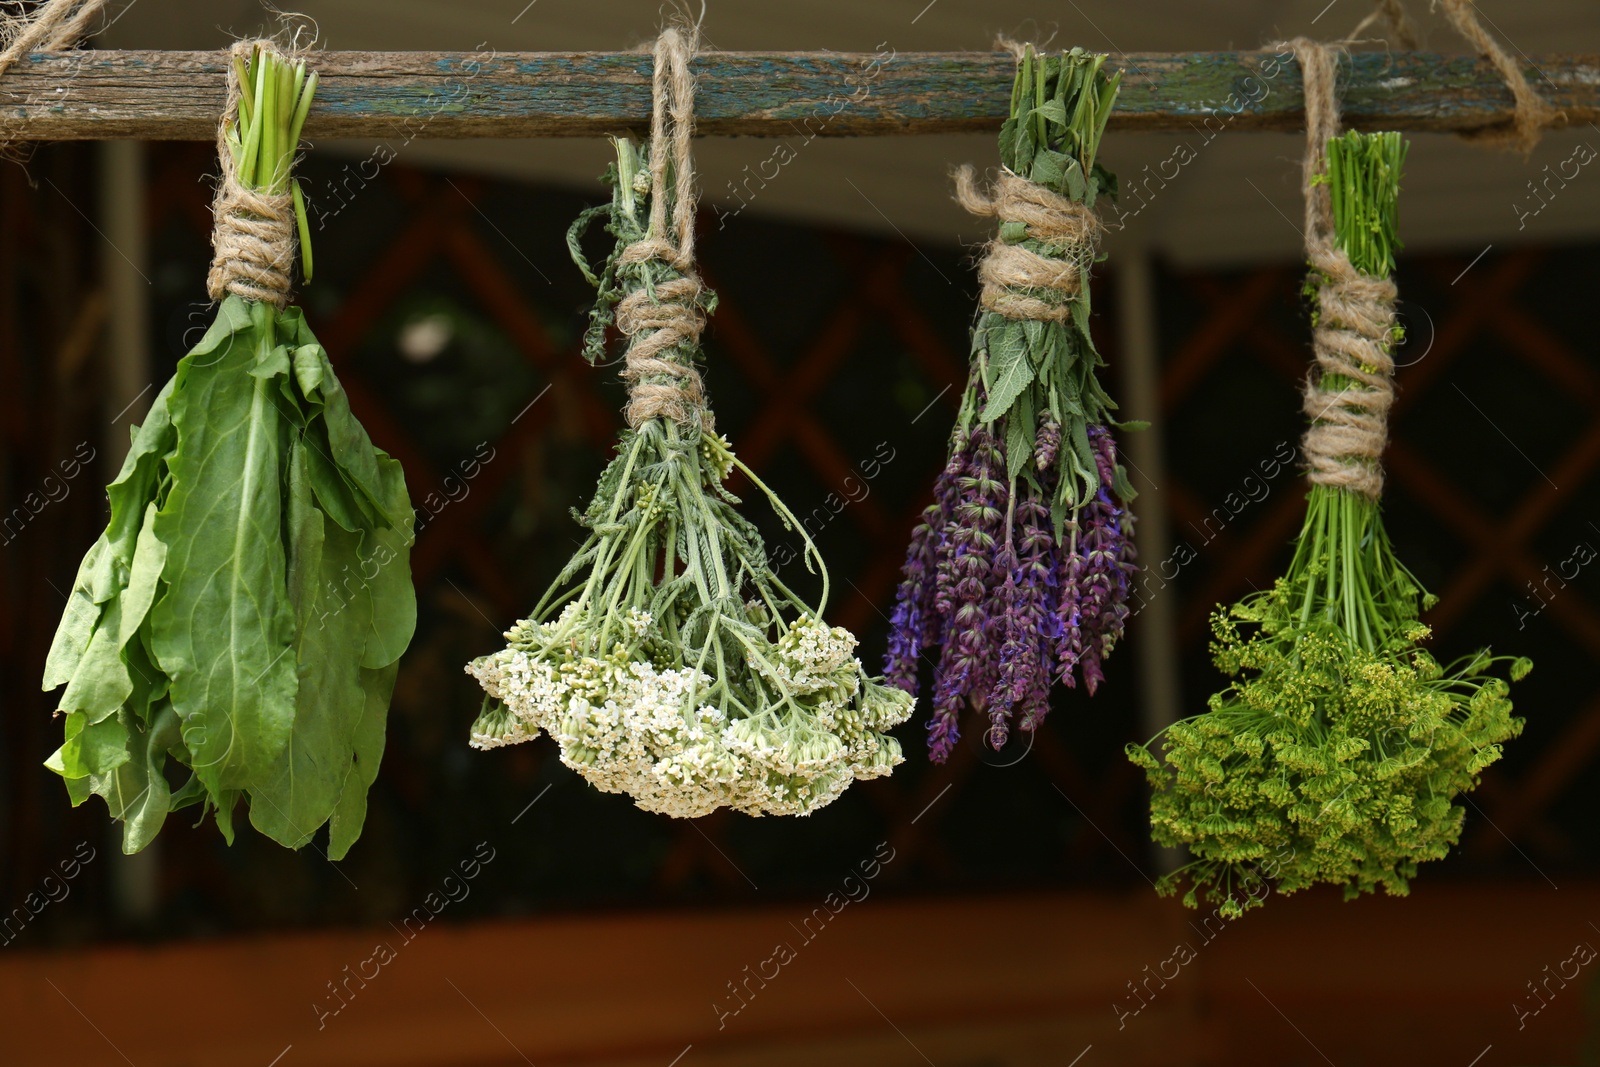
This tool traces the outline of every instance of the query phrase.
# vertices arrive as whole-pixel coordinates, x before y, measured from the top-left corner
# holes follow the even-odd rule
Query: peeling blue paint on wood
[[[416,137],[589,136],[645,127],[650,109],[651,57],[645,53],[485,53],[326,52],[313,57],[323,80],[305,130],[312,137],[385,137],[405,128]],[[695,58],[697,127],[701,133],[784,137],[801,128],[824,137],[995,130],[1006,114],[1013,64],[1010,54],[982,52],[873,54],[813,53],[706,53]],[[0,82],[0,134],[9,139],[210,139],[223,102],[225,53],[82,51],[29,56]],[[1285,52],[1132,54],[1111,60],[1125,75],[1112,129],[1182,130],[1223,120],[1236,130],[1294,130],[1304,119],[1299,66]],[[1342,114],[1350,127],[1467,132],[1507,123],[1513,98],[1490,65],[1473,57],[1415,53],[1361,53],[1343,59],[1340,80]],[[1600,56],[1547,56],[1531,61],[1536,83],[1569,124],[1600,121]]]

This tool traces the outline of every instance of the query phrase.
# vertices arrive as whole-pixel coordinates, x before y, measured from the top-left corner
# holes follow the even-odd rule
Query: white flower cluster
[[[773,691],[789,695],[754,718],[729,718],[722,709],[700,702],[714,680],[692,667],[661,669],[620,649],[601,657],[579,655],[553,639],[569,620],[566,615],[550,624],[521,623],[506,635],[511,646],[466,668],[500,705],[487,708],[472,729],[473,747],[488,748],[530,739],[544,729],[560,744],[562,761],[603,791],[626,793],[643,809],[678,817],[699,817],[723,805],[751,814],[805,814],[834,800],[854,780],[883,776],[903,760],[898,742],[883,732],[907,719],[912,697],[897,689],[867,682],[853,652],[857,640],[846,630],[804,618],[768,650],[770,657],[750,656],[751,666]],[[629,627],[641,636],[651,623],[649,614],[632,610]]]

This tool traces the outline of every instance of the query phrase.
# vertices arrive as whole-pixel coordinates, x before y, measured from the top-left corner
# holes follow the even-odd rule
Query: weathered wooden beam
[[[485,52],[325,52],[314,58],[323,80],[304,132],[314,138],[590,136],[639,128],[648,121],[651,59],[644,53],[499,53]],[[730,53],[707,53],[694,60],[700,86],[696,103],[700,133],[762,136],[919,134],[996,129],[1006,114],[1014,62],[1007,53]],[[0,138],[21,140],[136,139],[202,140],[212,138],[223,99],[225,52],[93,50],[28,56],[0,80]],[[1271,51],[1125,55],[1112,60],[1126,72],[1112,127],[1127,130],[1187,130],[1208,120],[1242,130],[1295,130],[1303,118],[1302,80],[1293,58]],[[1512,114],[1512,96],[1485,61],[1427,53],[1361,53],[1346,58],[1341,86],[1346,123],[1354,127],[1463,132],[1504,124]],[[1552,55],[1535,60],[1528,73],[1569,124],[1600,121],[1600,56]]]

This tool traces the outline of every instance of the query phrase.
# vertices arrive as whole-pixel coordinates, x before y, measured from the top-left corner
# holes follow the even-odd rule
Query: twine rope
[[[1414,51],[1419,49],[1419,40],[1415,26],[1407,14],[1400,0],[1376,0],[1375,10],[1367,15],[1350,34],[1346,41],[1352,42],[1375,22],[1381,19],[1386,23],[1398,44],[1403,50]]]
[[[288,303],[291,290],[291,273],[297,246],[293,200],[290,194],[270,194],[241,183],[225,132],[238,120],[241,87],[235,62],[228,62],[226,105],[218,129],[217,145],[222,174],[213,202],[213,258],[206,282],[211,300],[220,301],[229,293],[282,308]],[[271,41],[237,41],[231,48],[231,56],[248,59],[255,48],[274,49]]]
[[[98,16],[107,0],[47,0],[36,8],[32,16],[12,16],[0,18],[0,40],[7,42],[0,54],[0,78],[20,59],[35,51],[61,51],[73,49],[88,32],[89,23]]]
[[[694,130],[694,82],[689,65],[697,44],[694,28],[667,27],[658,37],[654,48],[653,99],[649,152],[650,208],[647,235],[622,250],[621,262],[638,264],[652,259],[666,264],[681,276],[627,294],[616,307],[616,325],[628,341],[622,376],[630,388],[624,417],[634,430],[652,418],[666,417],[683,426],[711,432],[713,425],[701,376],[688,358],[667,358],[671,349],[696,346],[707,323],[700,301],[705,289],[694,267],[694,233],[697,193],[689,144]]]
[[[1441,5],[1452,26],[1478,50],[1497,69],[1515,99],[1515,113],[1511,125],[1491,127],[1464,135],[1468,139],[1514,148],[1525,154],[1529,153],[1541,138],[1543,131],[1564,116],[1532,88],[1523,69],[1484,28],[1479,20],[1473,0],[1433,0],[1435,9]]]
[[[1395,323],[1396,287],[1392,281],[1363,275],[1335,243],[1330,194],[1326,184],[1311,181],[1326,171],[1326,143],[1338,133],[1340,123],[1336,94],[1337,54],[1331,47],[1300,37],[1289,43],[1302,67],[1308,140],[1303,163],[1306,186],[1305,230],[1307,259],[1318,278],[1318,323],[1312,335],[1316,369],[1303,390],[1303,410],[1312,422],[1302,439],[1309,481],[1379,499],[1384,481],[1380,460],[1387,442],[1387,417],[1394,400],[1394,362],[1387,348]]]
[[[1443,2],[1445,14],[1454,29],[1494,66],[1514,98],[1515,110],[1512,122],[1459,134],[1465,140],[1516,149],[1527,155],[1538,142],[1544,130],[1564,119],[1564,114],[1551,105],[1533,89],[1523,69],[1481,25],[1474,0],[1432,0],[1430,10],[1436,10]],[[1387,24],[1401,48],[1414,51],[1420,47],[1415,25],[1408,16],[1401,0],[1375,0],[1375,9],[1362,20],[1343,43],[1355,43],[1363,31],[1380,19]]]
[[[978,187],[972,166],[961,166],[955,174],[957,200],[970,214],[1022,225],[1025,235],[1042,243],[1045,255],[995,236],[986,244],[978,272],[982,287],[979,298],[980,306],[1009,318],[1064,322],[1071,318],[1071,300],[1079,294],[1103,227],[1094,210],[1004,169],[987,193]],[[1051,293],[1050,299],[1036,294]]]
[[[28,15],[0,15],[0,79],[4,76],[16,62],[36,51],[65,51],[73,49],[92,32],[89,25],[101,14],[107,0],[45,0]],[[0,136],[0,158],[26,158],[27,152],[13,155],[11,142]]]

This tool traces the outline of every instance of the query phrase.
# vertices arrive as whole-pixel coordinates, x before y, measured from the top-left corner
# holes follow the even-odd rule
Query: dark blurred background
[[[310,153],[300,173],[312,195],[317,276],[300,299],[375,442],[401,460],[424,526],[413,555],[420,622],[397,683],[387,747],[362,839],[342,864],[280,848],[246,829],[232,848],[181,812],[140,857],[120,857],[99,799],[74,810],[42,761],[60,741],[37,678],[74,570],[106,518],[103,491],[139,412],[206,325],[211,146],[50,146],[0,175],[0,504],[13,522],[0,552],[0,905],[21,901],[79,847],[98,856],[0,955],[23,990],[33,967],[96,975],[103,993],[147,973],[181,977],[283,946],[329,966],[256,977],[223,969],[244,999],[267,987],[300,1005],[341,972],[423,900],[483,841],[495,851],[430,946],[460,964],[511,944],[553,954],[484,964],[546,992],[608,973],[669,987],[694,982],[652,958],[652,945],[739,943],[750,923],[781,936],[886,841],[894,852],[831,951],[848,962],[852,937],[891,990],[834,1005],[802,985],[752,1004],[740,1046],[709,1013],[655,1025],[649,998],[602,997],[632,1028],[597,1008],[592,1043],[455,998],[363,1002],[366,1052],[415,1063],[665,1063],[686,1042],[714,1062],[1066,1064],[1088,1043],[1099,1062],[1446,1063],[1595,1062],[1592,975],[1564,976],[1574,940],[1600,940],[1600,837],[1591,813],[1600,797],[1600,567],[1573,565],[1579,547],[1600,545],[1600,372],[1590,316],[1600,278],[1600,198],[1582,184],[1524,231],[1508,226],[1523,183],[1597,130],[1555,135],[1530,163],[1419,137],[1401,211],[1426,219],[1397,271],[1407,331],[1384,509],[1398,552],[1442,602],[1429,617],[1442,656],[1491,644],[1537,662],[1514,696],[1528,726],[1473,796],[1460,848],[1423,871],[1413,900],[1339,904],[1335,893],[1274,902],[1215,950],[1124,1054],[1107,1051],[1144,975],[1196,917],[1154,900],[1148,880],[1173,861],[1148,845],[1142,778],[1120,751],[1175,714],[1196,714],[1221,681],[1207,659],[1208,612],[1273,581],[1303,512],[1293,463],[1309,340],[1294,229],[1298,139],[1264,135],[1174,183],[1173,204],[1110,236],[1094,293],[1109,387],[1132,417],[1159,420],[1144,442],[1129,439],[1144,564],[1175,578],[1153,581],[1097,697],[1063,693],[1031,748],[988,752],[972,736],[943,769],[926,762],[920,717],[901,729],[907,764],[804,820],[726,814],[677,823],[597,792],[560,765],[549,739],[482,754],[465,745],[481,694],[461,669],[537,599],[576,543],[569,508],[583,506],[621,420],[615,368],[589,368],[576,351],[590,294],[562,244],[571,219],[606,195],[600,185],[440,158],[437,143],[377,167],[364,145]],[[918,207],[944,188],[946,162],[993,160],[985,139],[952,139],[906,194],[834,182],[839,152],[774,179],[796,203],[704,212],[701,266],[722,300],[708,333],[708,379],[721,430],[798,515],[823,514],[852,474],[871,491],[823,522],[817,540],[833,572],[829,619],[857,632],[866,662],[877,663],[905,541],[943,460],[976,292],[970,239]],[[367,1062],[291,1016],[241,1045],[294,1061]],[[1103,157],[1129,176],[1173,141],[1111,136]],[[246,1062],[237,1048],[174,1034],[167,1063]],[[1500,186],[1441,209],[1437,157],[1466,159],[1461,181]],[[1192,219],[1246,162],[1260,168],[1234,209]],[[897,957],[911,937],[921,953],[966,944],[942,980]],[[399,1032],[451,1034],[447,1008],[488,1045],[430,1047]],[[692,1000],[736,1004],[723,982],[773,950],[743,954]],[[605,166],[604,147],[586,141],[532,167]],[[104,1020],[56,977],[38,1004]],[[722,141],[711,151],[747,164],[767,157],[766,142]],[[747,509],[774,545],[792,539],[754,499]],[[79,1062],[114,1062],[86,1027]],[[96,454],[59,495],[61,463]],[[981,39],[916,41],[915,47],[981,47]],[[1472,1007],[1445,1036],[1434,1023]],[[1127,26],[1118,41],[1156,48]],[[888,226],[861,222],[863,199]],[[1348,1010],[1382,1021],[1339,1025]]]

